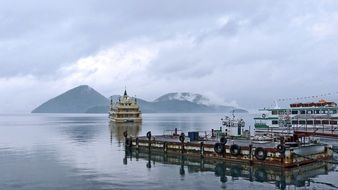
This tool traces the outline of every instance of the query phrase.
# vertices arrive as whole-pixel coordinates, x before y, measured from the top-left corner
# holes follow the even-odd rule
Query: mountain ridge
[[[36,108],[31,113],[79,113],[84,112],[90,107],[101,105],[105,105],[109,103],[109,100],[91,87],[87,85],[81,85],[71,89],[47,101]]]
[[[204,113],[229,112],[234,111],[240,113],[247,112],[246,110],[237,108],[230,106],[212,104],[208,98],[198,94],[186,92],[174,92],[172,93],[168,93],[161,96],[153,101],[149,101],[139,98],[137,100],[143,113]],[[110,100],[102,95],[94,89],[87,85],[81,85],[71,89],[49,100],[39,106],[32,111],[32,113],[107,113],[109,109],[109,104]],[[120,95],[113,95],[111,97],[113,101],[118,101]]]

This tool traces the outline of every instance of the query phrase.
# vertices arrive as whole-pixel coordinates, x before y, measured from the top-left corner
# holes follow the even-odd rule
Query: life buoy
[[[266,159],[267,155],[267,151],[263,148],[261,147],[257,147],[255,150],[255,158],[258,160],[262,160],[262,161]]]
[[[125,138],[128,136],[128,132],[126,131],[125,132],[124,130],[123,135]]]
[[[225,137],[221,137],[220,140],[221,143],[226,144],[227,143],[227,139]]]
[[[266,118],[266,114],[263,113],[262,116],[262,118]]]
[[[148,139],[149,140],[150,140],[152,135],[151,136],[151,131],[148,131],[146,135]]]
[[[225,151],[225,145],[222,143],[215,143],[214,147],[214,151],[218,154],[223,154]]]
[[[182,133],[181,134],[179,137],[180,142],[182,142],[183,143],[185,139],[185,135],[186,134]]]
[[[233,144],[232,146],[231,144],[230,151],[231,155],[236,156],[238,156],[240,154],[240,150],[241,150],[240,146],[236,145],[238,144]]]
[[[287,148],[283,145],[281,144],[280,143],[277,147],[278,152],[281,153],[285,153],[286,149]]]

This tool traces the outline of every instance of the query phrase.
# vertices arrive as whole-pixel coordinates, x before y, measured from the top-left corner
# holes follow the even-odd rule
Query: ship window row
[[[140,110],[138,109],[119,109],[115,111],[122,112],[137,112]]]
[[[337,110],[299,110],[301,111],[296,110],[292,110],[291,113],[291,114],[295,115],[300,114],[337,114]],[[277,110],[273,110],[272,113],[272,115],[286,114],[286,111],[280,111],[278,112]]]
[[[139,114],[120,114],[115,117],[119,118],[123,118],[134,117],[139,117]]]
[[[294,125],[337,125],[338,123],[337,121],[333,120],[293,120],[292,123]],[[276,125],[280,122],[277,120],[272,120],[272,124],[275,125]]]
[[[120,105],[127,106],[131,106],[133,104],[131,103],[120,103]]]

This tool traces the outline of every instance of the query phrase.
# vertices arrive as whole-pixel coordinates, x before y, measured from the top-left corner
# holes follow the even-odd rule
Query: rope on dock
[[[318,162],[322,162],[332,164],[338,164],[338,161],[334,160],[335,161],[322,160],[314,159],[310,157],[294,153],[293,154],[295,155],[299,157],[300,157],[311,160],[311,161]]]

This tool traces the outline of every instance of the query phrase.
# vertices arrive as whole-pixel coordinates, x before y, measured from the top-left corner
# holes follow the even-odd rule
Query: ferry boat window
[[[315,114],[319,114],[320,112],[320,110],[315,110]]]
[[[297,120],[293,120],[292,123],[293,125],[297,125],[298,123],[298,121]]]
[[[305,124],[305,120],[301,120],[300,119],[299,124]]]
[[[323,114],[325,112],[322,110],[320,110],[320,114]]]
[[[329,123],[329,121],[327,120],[323,120],[322,123],[324,125],[328,125]]]
[[[337,121],[330,121],[330,124],[333,125],[337,125]]]
[[[277,111],[275,110],[273,110],[272,113],[272,115],[277,115]]]
[[[284,111],[279,111],[278,115],[279,114],[280,115],[284,115]]]
[[[313,122],[317,125],[320,125],[321,123],[321,121],[320,120],[316,120]]]
[[[313,121],[311,120],[307,120],[307,124],[309,125],[313,125]]]
[[[312,110],[309,110],[308,112],[307,110],[307,114],[312,114],[313,113]]]
[[[298,111],[297,110],[293,110],[292,113],[293,114],[298,114]]]
[[[278,124],[278,121],[276,120],[272,120],[272,124]]]
[[[305,114],[305,111],[303,110],[299,112],[302,114]]]
[[[333,114],[337,114],[337,110],[333,110]]]

